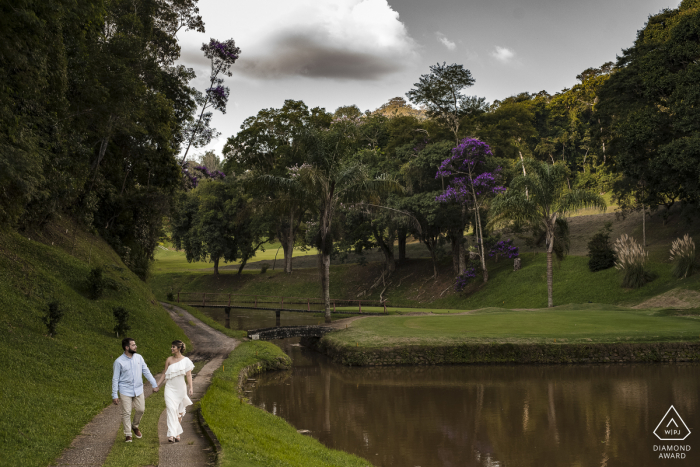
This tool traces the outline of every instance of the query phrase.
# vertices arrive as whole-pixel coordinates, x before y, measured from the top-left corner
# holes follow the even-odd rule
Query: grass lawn
[[[371,465],[368,461],[347,453],[327,448],[315,439],[297,433],[295,428],[282,419],[241,400],[237,387],[239,373],[246,367],[257,364],[262,369],[281,369],[290,367],[289,357],[276,346],[267,342],[254,341],[243,343],[234,350],[220,369],[215,372],[211,385],[201,402],[203,416],[216,435],[222,447],[219,464],[223,467],[282,466],[292,467],[323,466],[335,467],[352,466],[363,467]]]
[[[75,250],[71,256],[72,234],[72,224],[66,223],[49,226],[41,235],[32,233],[31,238],[10,232],[0,232],[0,350],[4,364],[0,389],[0,441],[3,447],[2,464],[14,466],[50,465],[81,431],[84,425],[111,402],[111,382],[113,361],[122,353],[119,339],[114,332],[113,307],[122,306],[130,311],[130,337],[134,338],[153,373],[157,373],[170,352],[170,342],[176,338],[191,343],[156,301],[148,286],[128,270],[110,247],[96,237],[83,232],[77,233]],[[119,285],[119,290],[106,290],[104,296],[97,300],[88,300],[85,282],[91,267],[104,265],[105,275]],[[65,311],[55,337],[49,337],[42,319],[46,312],[48,302],[58,300]]]
[[[194,262],[188,263],[184,250],[176,251],[170,249],[168,244],[167,249],[157,248],[155,252],[155,262],[153,266],[153,272],[157,273],[190,270],[196,270],[213,269],[213,263],[207,262]],[[284,255],[279,242],[263,244],[264,251],[259,250],[254,257],[249,260],[249,262],[264,261],[269,261],[270,270],[277,255],[276,269],[284,268]],[[298,248],[294,248],[294,257],[317,254],[316,250],[312,249],[304,251]],[[225,266],[240,265],[240,261],[225,264],[222,260],[219,265],[220,269]],[[236,267],[233,271],[238,271]]]
[[[626,309],[597,304],[582,307],[569,306],[533,311],[517,311],[494,308],[481,310],[465,315],[368,317],[352,323],[349,329],[326,335],[325,339],[344,345],[368,347],[384,347],[394,345],[431,345],[465,343],[556,343],[596,343],[629,342],[700,341],[700,316],[672,316],[660,311]]]

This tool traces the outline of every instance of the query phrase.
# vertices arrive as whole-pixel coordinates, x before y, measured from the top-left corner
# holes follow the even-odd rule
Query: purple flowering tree
[[[452,154],[449,158],[444,160],[437,171],[436,178],[441,177],[449,179],[449,184],[442,194],[435,199],[440,202],[455,202],[462,205],[463,210],[469,209],[475,212],[475,227],[484,282],[488,282],[488,273],[485,261],[485,253],[483,241],[483,234],[480,210],[486,203],[489,198],[506,190],[500,183],[500,167],[489,172],[486,157],[492,155],[490,148],[486,143],[474,138],[465,138],[452,150]]]
[[[211,38],[209,43],[204,43],[201,49],[206,57],[211,60],[211,69],[209,85],[203,94],[197,92],[196,100],[201,109],[199,116],[195,121],[184,127],[185,135],[183,139],[187,145],[180,163],[183,167],[191,147],[203,147],[219,134],[211,126],[212,113],[210,109],[215,109],[225,113],[230,92],[229,88],[223,85],[223,76],[232,76],[231,68],[240,55],[241,51],[232,39],[221,42]]]
[[[183,179],[183,185],[186,190],[190,190],[195,188],[199,185],[200,181],[213,180],[222,180],[225,178],[225,174],[218,170],[210,171],[205,165],[194,165],[187,161],[182,167]]]

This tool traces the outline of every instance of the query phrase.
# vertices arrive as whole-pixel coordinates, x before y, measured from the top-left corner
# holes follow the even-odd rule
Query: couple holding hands
[[[171,347],[172,356],[166,360],[165,368],[158,382],[153,377],[144,360],[137,352],[137,347],[133,338],[124,338],[122,342],[123,354],[115,360],[113,367],[112,390],[112,399],[114,404],[123,406],[121,413],[126,442],[132,442],[132,432],[137,439],[142,437],[139,424],[145,409],[142,375],[146,377],[156,393],[165,379],[164,397],[166,402],[167,420],[167,435],[169,443],[179,442],[182,431],[181,422],[186,412],[186,407],[193,404],[189,397],[193,395],[192,376],[191,372],[194,366],[191,360],[182,354],[185,350],[185,344],[179,340],[173,341]],[[132,409],[134,413],[134,419],[132,424],[131,417]]]

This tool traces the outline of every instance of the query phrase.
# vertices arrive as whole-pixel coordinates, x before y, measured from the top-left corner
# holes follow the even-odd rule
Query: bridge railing
[[[195,306],[227,306],[231,307],[252,305],[252,308],[273,308],[304,309],[308,311],[325,311],[324,302],[320,298],[242,294],[227,293],[193,292],[177,292],[177,302]],[[357,313],[363,313],[362,307],[377,307],[382,309],[385,314],[389,305],[389,301],[367,300],[353,300],[331,299],[330,303],[334,312],[338,309],[345,311],[357,309]]]

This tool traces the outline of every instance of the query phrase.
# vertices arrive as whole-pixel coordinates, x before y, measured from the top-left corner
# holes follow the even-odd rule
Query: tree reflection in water
[[[627,465],[636,467],[658,465],[658,456],[653,453],[653,445],[659,443],[652,431],[671,404],[675,406],[689,427],[699,426],[698,397],[700,386],[700,365],[571,365],[549,366],[470,366],[350,368],[334,364],[323,356],[298,347],[292,347],[285,341],[282,346],[293,356],[294,368],[290,371],[260,375],[252,402],[261,407],[275,407],[277,414],[299,429],[307,429],[325,445],[362,456],[377,466],[502,466],[600,466]],[[700,448],[697,455],[693,449],[685,461],[676,461],[673,465],[699,465]]]

